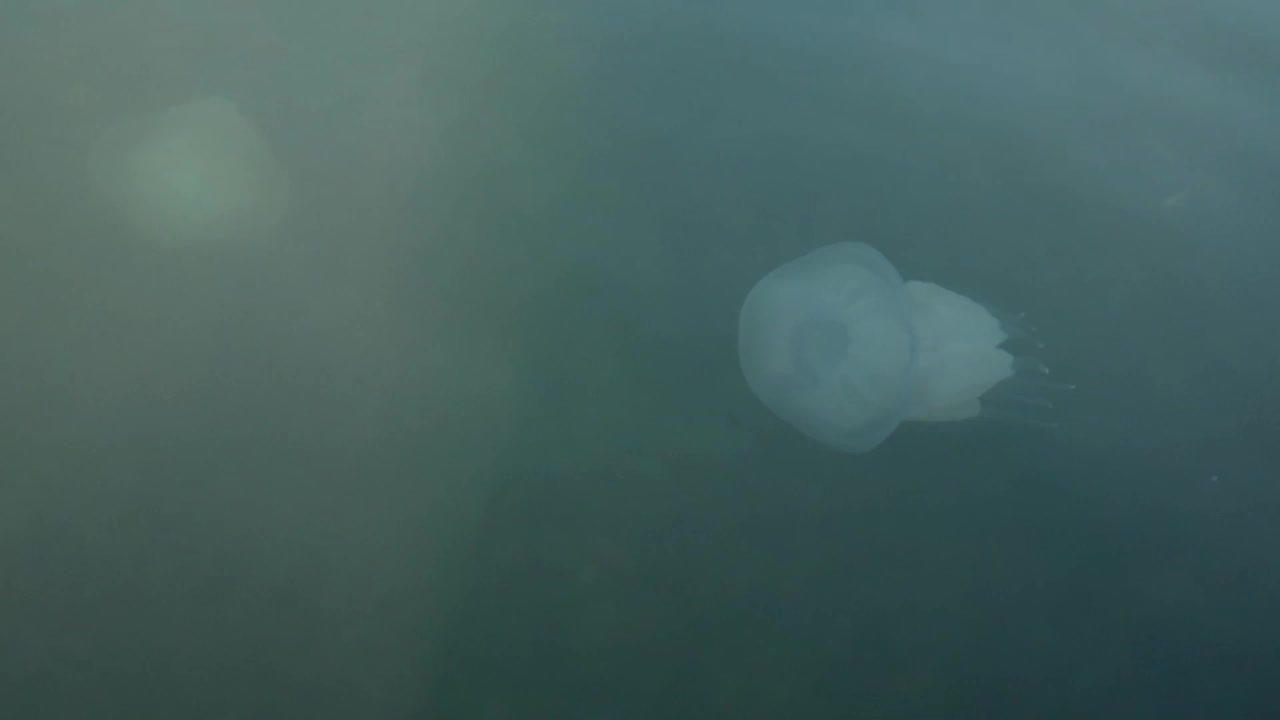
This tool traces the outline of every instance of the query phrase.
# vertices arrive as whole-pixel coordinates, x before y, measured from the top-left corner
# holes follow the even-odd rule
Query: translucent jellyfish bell
[[[904,282],[889,261],[875,249],[862,243],[841,243],[817,249],[770,272],[749,292],[739,320],[739,357],[748,386],[773,412],[814,439],[839,450],[855,453],[869,451],[885,439],[904,421],[951,421],[976,417],[982,409],[981,396],[1022,367],[1040,368],[1039,363],[1019,361],[1000,347],[1009,336],[999,321],[978,303],[929,282]]]
[[[189,246],[260,240],[271,236],[286,210],[289,184],[284,169],[277,162],[265,138],[232,101],[215,97],[186,103],[152,114],[133,118],[105,130],[94,145],[90,160],[91,177],[103,199],[120,214],[139,236],[161,244]]]

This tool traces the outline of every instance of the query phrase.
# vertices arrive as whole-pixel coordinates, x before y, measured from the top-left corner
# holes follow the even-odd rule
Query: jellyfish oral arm
[[[978,303],[962,295],[928,282],[910,281],[904,284],[911,306],[912,325],[916,340],[916,366],[913,373],[911,401],[906,419],[918,421],[951,421],[976,417],[981,409],[980,397],[996,385],[1014,374],[1014,357],[998,346],[1008,338],[999,321]]]

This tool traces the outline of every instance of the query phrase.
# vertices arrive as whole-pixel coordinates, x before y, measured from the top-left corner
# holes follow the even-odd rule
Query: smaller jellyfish
[[[90,179],[109,208],[119,214],[139,237],[163,245],[185,247],[270,239],[284,216],[288,205],[288,178],[262,134],[231,100],[213,97],[182,104],[153,114],[135,117],[104,130],[94,144],[89,160]]]

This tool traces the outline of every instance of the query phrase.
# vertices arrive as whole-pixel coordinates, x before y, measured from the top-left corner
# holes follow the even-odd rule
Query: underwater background
[[[1264,0],[890,2],[597,0],[336,3],[8,0],[0,19],[0,718],[614,718],[1277,718],[1280,669],[1280,334],[1280,5]],[[904,426],[872,453],[846,456],[818,445],[771,415],[748,390],[737,365],[737,310],[764,273],[823,244],[852,240],[878,247],[907,278],[934,281],[1035,325],[1052,378],[1077,387],[1054,393],[1053,423],[993,421]],[[249,245],[166,247],[147,243],[93,197],[86,163],[103,131],[132,117],[211,95],[232,98],[261,130],[290,179],[290,213],[273,239]]]

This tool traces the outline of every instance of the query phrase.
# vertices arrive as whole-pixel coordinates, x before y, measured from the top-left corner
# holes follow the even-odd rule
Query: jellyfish
[[[153,114],[134,118],[104,130],[90,152],[90,177],[98,193],[137,236],[161,244],[191,246],[266,239],[274,230],[287,209],[288,179],[261,133],[232,101],[213,96],[178,105]]]
[[[983,395],[1020,373],[1046,374],[1044,366],[1031,357],[1016,357],[1002,346],[1011,336],[1023,333],[969,298],[929,282],[905,281],[879,251],[864,243],[846,242],[825,246],[776,268],[759,281],[746,297],[739,318],[739,354],[741,369],[751,390],[771,411],[810,437],[837,450],[858,454],[875,448],[904,421],[958,421],[984,415]]]

